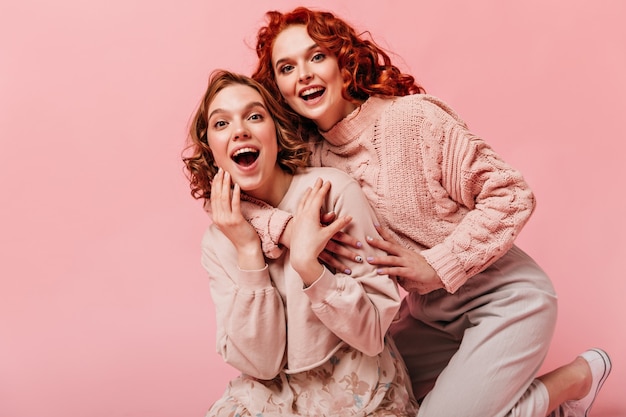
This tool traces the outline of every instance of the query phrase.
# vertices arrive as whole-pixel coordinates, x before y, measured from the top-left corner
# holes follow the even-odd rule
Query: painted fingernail
[[[356,244],[357,248],[362,248],[363,245],[362,244],[359,240]]]
[[[383,274],[382,269],[377,269],[376,273],[377,271],[377,274],[382,274],[382,272]]]
[[[350,269],[346,269],[345,268],[344,273],[350,275],[352,271]]]
[[[366,239],[367,241],[371,241],[374,239],[370,236],[367,236]]]
[[[360,263],[364,261],[363,260],[362,256],[358,255],[355,257],[355,261]]]
[[[372,257],[367,257],[367,261],[370,262],[371,262],[375,259]]]

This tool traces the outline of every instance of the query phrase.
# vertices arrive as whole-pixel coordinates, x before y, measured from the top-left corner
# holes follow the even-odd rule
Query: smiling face
[[[327,50],[319,46],[309,35],[305,25],[292,25],[283,30],[276,38],[272,50],[272,64],[277,85],[284,99],[293,110],[302,116],[312,120],[321,130],[326,131],[353,111],[357,106],[342,97],[343,82],[336,57]]]
[[[207,140],[217,166],[230,173],[233,181],[247,194],[274,205],[278,205],[288,186],[290,175],[283,171],[277,163],[278,148],[275,123],[260,94],[254,89],[246,85],[234,84],[226,87],[217,93],[208,108],[208,119]]]

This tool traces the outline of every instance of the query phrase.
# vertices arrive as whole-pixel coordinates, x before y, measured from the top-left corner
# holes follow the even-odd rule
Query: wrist
[[[237,259],[237,264],[240,269],[247,270],[251,270],[262,269],[265,265],[265,260],[263,254],[262,247],[258,244],[253,245],[248,245],[238,248],[237,251],[238,256]]]
[[[315,259],[309,262],[292,266],[294,269],[300,276],[306,288],[315,282],[323,275],[325,271],[325,267],[321,264]]]

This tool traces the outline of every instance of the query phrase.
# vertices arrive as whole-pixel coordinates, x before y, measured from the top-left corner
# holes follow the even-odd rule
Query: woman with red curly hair
[[[259,30],[256,50],[260,61],[253,76],[287,107],[302,136],[312,145],[311,165],[337,167],[349,173],[360,185],[376,213],[382,239],[367,239],[368,244],[385,251],[387,255],[365,259],[382,273],[396,276],[408,293],[391,331],[411,375],[414,392],[421,404],[418,416],[441,417],[547,416],[552,410],[554,415],[586,416],[611,367],[609,356],[600,349],[591,349],[562,367],[540,377],[535,377],[547,353],[556,322],[557,300],[551,281],[536,263],[513,243],[535,208],[535,197],[520,173],[501,159],[483,139],[471,132],[461,118],[442,100],[426,94],[411,75],[402,73],[383,50],[332,13],[299,8],[287,13],[267,12],[268,24]],[[289,247],[293,238],[288,214],[279,216],[273,211],[255,209],[245,215],[254,219],[269,256],[276,256],[283,246]],[[322,259],[332,267],[345,268],[342,262],[325,254]],[[327,249],[344,257],[349,249],[333,243]],[[337,237],[338,242],[353,244],[355,255],[360,245],[345,235]]]

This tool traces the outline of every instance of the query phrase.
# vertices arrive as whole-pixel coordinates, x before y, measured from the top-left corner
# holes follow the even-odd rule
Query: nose
[[[240,139],[249,138],[250,136],[249,131],[243,122],[239,122],[235,127],[233,134],[233,138],[236,139]]]
[[[313,77],[311,71],[306,67],[301,67],[301,70],[299,76],[299,81],[302,82],[306,82],[310,81]]]

